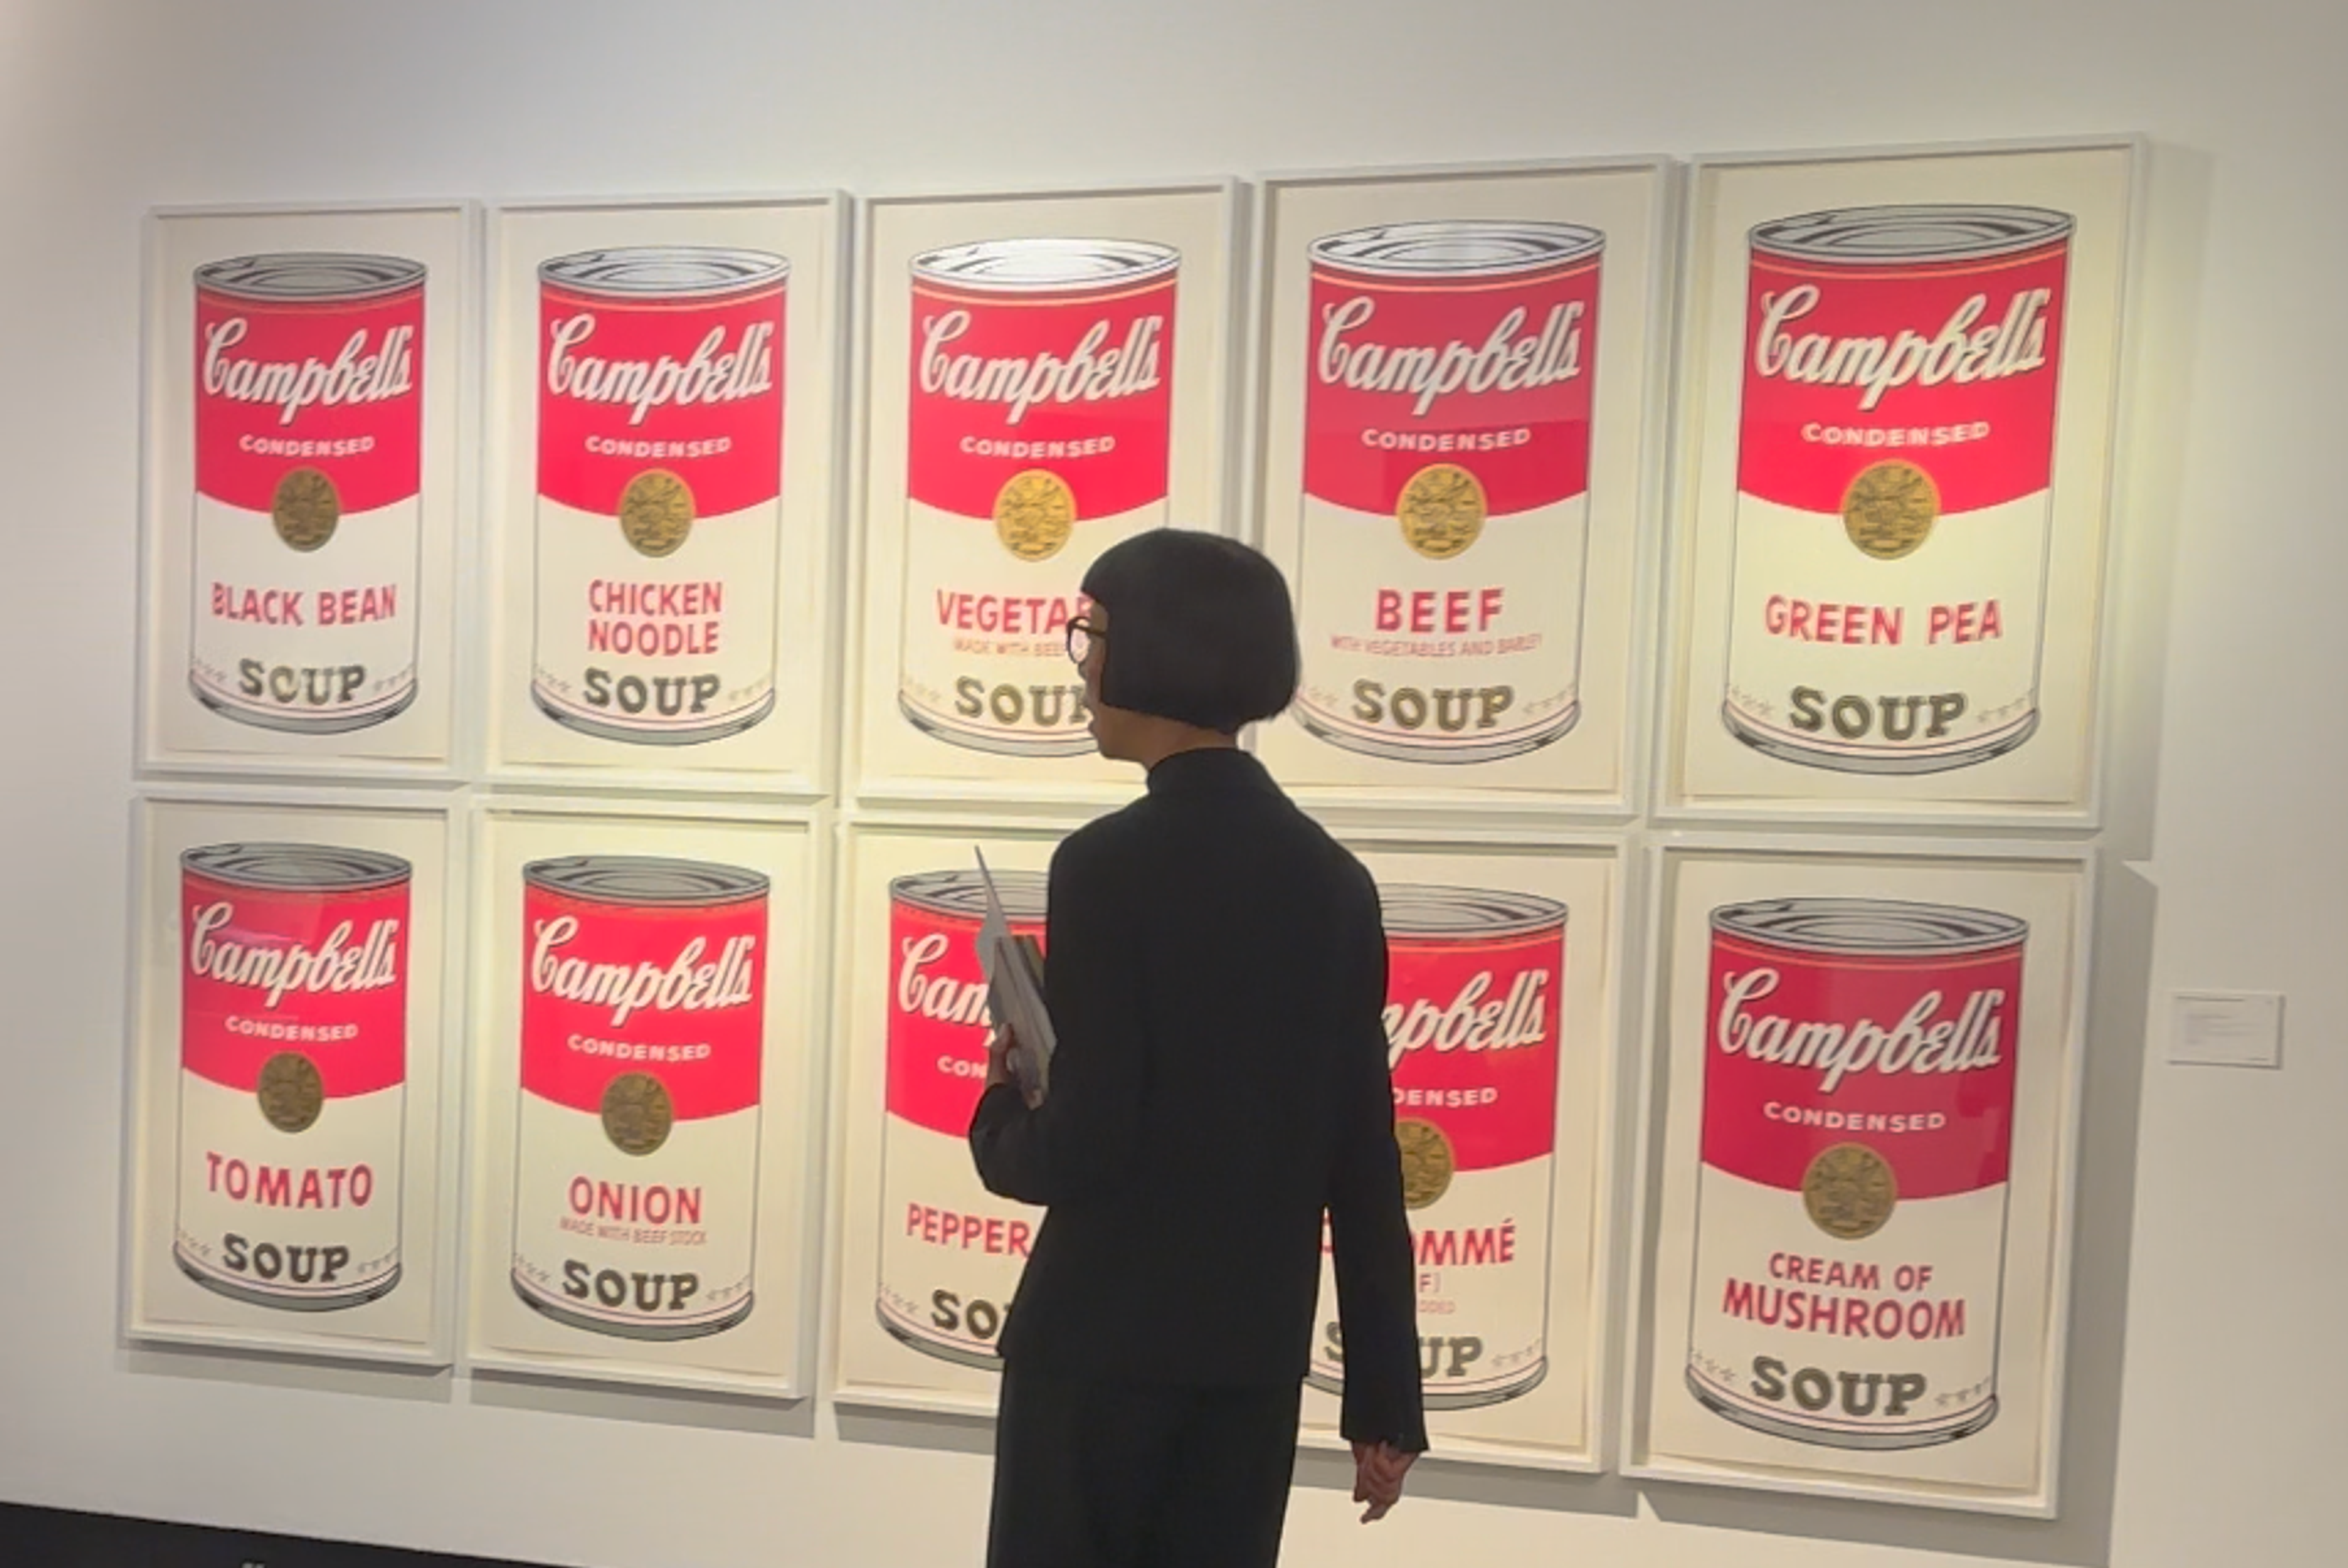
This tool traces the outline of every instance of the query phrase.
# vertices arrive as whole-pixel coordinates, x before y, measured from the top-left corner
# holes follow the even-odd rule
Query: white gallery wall
[[[153,203],[987,187],[1469,159],[1841,147],[2140,131],[2151,138],[2148,222],[2116,507],[2118,723],[2085,1140],[2063,1518],[2052,1524],[1427,1466],[1391,1521],[1358,1528],[1333,1466],[1311,1461],[1290,1518],[1292,1564],[1549,1562],[1715,1568],[1984,1562],[2156,1568],[2339,1563],[2338,1472],[2348,1457],[2348,1359],[2337,1354],[2348,1098],[2348,820],[2341,671],[2348,670],[2347,290],[2348,15],[2337,0],[1998,0],[1931,7],[1861,0],[999,0],[338,3],[0,0],[0,660],[7,696],[0,869],[0,1499],[572,1563],[921,1565],[978,1562],[989,1480],[983,1427],[124,1348],[116,1333],[134,647],[141,213]],[[2265,1072],[2166,1066],[2166,993],[2183,987],[2286,992],[2285,1069]]]

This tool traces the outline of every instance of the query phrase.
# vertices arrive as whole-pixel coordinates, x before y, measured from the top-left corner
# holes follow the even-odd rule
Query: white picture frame
[[[1468,1321],[1478,1307],[1444,1282],[1416,1216],[1458,1205],[1452,1191],[1413,1214],[1421,1297],[1450,1309],[1422,1320],[1422,1378],[1431,1457],[1454,1465],[1591,1474],[1606,1468],[1615,1389],[1612,1314],[1622,1222],[1615,1196],[1629,989],[1629,921],[1642,860],[1621,834],[1454,829],[1438,835],[1394,827],[1348,830],[1342,835],[1391,900],[1425,909],[1429,889],[1519,905],[1550,900],[1564,904],[1562,991],[1550,1180],[1535,1187],[1548,1205],[1543,1305],[1536,1315],[1501,1302],[1501,1316],[1540,1335],[1546,1367],[1524,1386],[1473,1402],[1446,1395],[1445,1385],[1457,1363],[1504,1353],[1498,1335],[1488,1347],[1460,1344],[1484,1336]],[[1415,1004],[1413,969],[1432,975],[1457,959],[1432,952],[1441,942],[1399,926],[1389,915],[1390,1006]],[[1304,1446],[1342,1452],[1336,1395],[1316,1378],[1308,1379],[1301,1417]],[[1414,1087],[1407,1067],[1395,1068],[1396,1119],[1439,1120],[1443,1113],[1406,1103]],[[1513,1220],[1515,1211],[1487,1197],[1478,1200],[1483,1219]],[[1514,1230],[1513,1245],[1527,1245],[1538,1222],[1529,1216]],[[1487,1086],[1507,1094],[1498,1074]],[[1406,1160],[1406,1197],[1414,1191]]]
[[[1234,534],[1235,420],[1244,216],[1237,181],[1215,179],[1079,189],[875,196],[860,201],[855,566],[846,736],[849,798],[869,807],[941,800],[1014,806],[1032,801],[1081,808],[1118,799],[1114,767],[1091,755],[1081,711],[1081,682],[1062,654],[1066,622],[1088,561],[1115,539],[1160,522]],[[906,307],[919,259],[923,291],[956,289],[945,277],[977,277],[977,290],[939,295],[934,361],[939,387],[913,434],[913,313]],[[1110,412],[1034,418],[1032,403],[1007,394],[997,372],[1014,362],[1035,372],[1086,359],[1093,380],[1065,374],[1066,405],[1105,404]],[[1035,522],[1014,548],[988,520],[989,509]]]
[[[824,1201],[819,1031],[827,1000],[829,835],[821,808],[644,800],[598,805],[551,796],[509,795],[476,802],[471,885],[477,935],[468,1001],[470,1093],[464,1364],[471,1369],[538,1378],[658,1387],[783,1400],[807,1399],[816,1332],[814,1245]],[[561,1058],[627,1058],[667,1077],[649,1150],[630,1146],[611,1109],[615,1074],[596,1061],[602,1112],[574,1111],[520,1087],[525,988],[594,1010],[608,1037],[548,1032],[540,1071]],[[678,1003],[632,1004],[644,1011],[703,1009],[708,1020],[685,1020],[711,1049],[673,1046],[670,1025],[601,1021],[614,999],[572,984],[539,962],[570,939],[591,963],[627,961],[596,946],[612,933],[548,927],[584,913],[586,922],[649,918],[644,951],[694,969],[716,976],[702,990],[675,990]],[[549,883],[524,888],[526,866],[580,856],[695,862],[729,873],[732,908],[722,929],[690,896],[598,894],[602,913],[570,907],[533,922],[526,912]],[[677,1080],[678,1049],[709,1062],[746,1023],[759,1032],[755,1127],[744,1130],[730,1101],[702,1119],[703,1138],[689,1145],[677,1133],[714,1091]],[[762,997],[737,994],[733,926],[767,937]],[[556,1169],[566,1156],[579,1166],[566,1199],[540,1193],[525,1225],[522,1196],[533,1160]],[[556,1257],[579,1221],[593,1221],[594,1256]],[[640,1181],[597,1140],[617,1143],[624,1155],[670,1155]],[[740,889],[754,883],[764,916],[744,926]],[[747,1302],[726,1315],[705,1312],[695,1298]],[[516,1282],[527,1265],[540,1290],[527,1298]],[[640,1309],[642,1277],[660,1276]],[[591,1208],[578,1206],[592,1165]],[[747,1000],[757,1010],[726,1020]],[[524,943],[554,942],[544,956]]]
[[[949,1003],[977,978],[977,955],[958,938],[976,932],[977,912],[943,912],[910,886],[899,897],[899,878],[957,879],[965,897],[983,852],[1001,888],[1014,928],[1035,930],[1050,857],[1058,841],[1085,820],[1075,815],[1046,819],[861,812],[842,824],[836,922],[841,944],[833,1015],[832,1144],[839,1151],[829,1248],[829,1397],[835,1405],[964,1417],[994,1415],[1001,1366],[992,1349],[1024,1262],[1025,1245],[1044,1211],[986,1193],[961,1132],[979,1096],[988,1029]],[[952,1246],[942,1232],[944,1214],[979,1216],[975,1247]],[[909,982],[940,995],[940,1019],[901,1006]],[[934,1050],[939,1073],[912,1072]],[[891,1073],[892,1055],[909,1064],[905,1078]],[[897,1204],[912,1219],[897,1225]]]
[[[2056,1515],[2096,861],[2092,847],[1982,841],[1963,846],[1852,837],[1840,842],[1747,834],[1679,835],[1654,849],[1633,1224],[1642,1262],[1628,1323],[1622,1471],[1633,1478],[2043,1519]],[[1913,996],[1921,1039],[1944,1040],[1943,1061],[1964,1061],[1962,1088],[1903,1089],[1906,1126],[1869,1099],[1838,1135],[1801,1121],[1818,1106],[1773,1102],[1756,1112],[1757,1084],[1818,1102],[1831,1094],[1740,1043],[1768,1039],[1770,994],[1794,1022],[1869,1014],[1863,999]],[[1812,1143],[1836,1137],[1866,1146],[1860,1175],[1890,1177],[1843,1208],[1824,1147],[1787,1182]],[[1862,1315],[1870,1332],[1823,1335],[1806,1326],[1827,1299],[1838,1325]],[[1707,1252],[1702,1214],[1709,1202],[1729,1216]],[[1914,1365],[1890,1368],[1872,1347],[1895,1341]],[[1952,1125],[1981,1159],[1932,1141]],[[2002,988],[2012,983],[2021,1023],[2008,1033]],[[1894,1242],[1914,1253],[1896,1267],[1874,1255]],[[1756,938],[1755,905],[1783,936]],[[1887,909],[1910,948],[1881,940]],[[1722,1112],[1712,1119],[1706,1085],[1717,1071]],[[1705,1308],[1713,1280],[1725,1280],[1719,1313]],[[1913,940],[1928,921],[1941,957]],[[1905,1204],[1901,1230],[1874,1240]],[[1961,1017],[1958,979],[1972,988]]]
[[[487,776],[518,788],[589,785],[822,797],[833,788],[839,662],[839,523],[845,491],[849,200],[838,191],[725,198],[503,201],[489,210],[488,478],[479,615],[488,630]],[[745,390],[636,410],[613,404],[623,371],[645,356],[755,367]],[[578,506],[618,489],[623,511],[639,483],[676,474],[695,513],[684,538],[635,540],[622,521],[597,539]],[[541,428],[551,351],[572,368],[563,407],[591,449],[626,452],[545,479]],[[550,351],[546,298],[564,287],[572,322],[615,342],[600,365],[585,337]],[[763,437],[757,415],[780,418],[779,473],[743,459]],[[633,614],[608,588],[634,575],[666,595]],[[579,282],[541,278],[541,266],[569,260]],[[566,553],[549,547],[568,529],[590,542]],[[561,608],[575,592],[588,595],[573,615]],[[589,393],[581,364],[602,377]],[[650,632],[668,639],[640,654]]]
[[[143,775],[269,774],[317,780],[368,775],[427,783],[460,773],[469,713],[458,590],[474,506],[479,215],[469,200],[157,208],[144,222],[139,647],[135,764]],[[198,316],[227,334],[208,351],[198,342]],[[220,384],[198,398],[191,376]]]
[[[465,937],[464,823],[445,797],[411,791],[360,792],[186,783],[149,786],[133,802],[121,1326],[128,1341],[432,1368],[453,1361],[458,1226],[459,1007]],[[375,952],[370,940],[384,924],[401,961],[348,984],[280,973],[292,1005],[270,999],[267,975],[241,973],[236,949]],[[350,1051],[373,1045],[386,1020],[370,999],[386,983],[404,987],[404,1067],[393,1093],[375,1085],[349,1092]],[[266,1097],[250,1111],[251,1077],[298,1051],[310,1063],[311,1104],[286,1116]],[[221,851],[299,845],[295,859]],[[355,871],[374,876],[377,885],[347,893]],[[243,1045],[281,1048],[257,1064]],[[220,961],[199,963],[198,940],[213,947]],[[386,1282],[383,1248],[396,1248]],[[334,1290],[336,1273],[359,1289]]]
[[[1249,510],[1254,538],[1290,578],[1298,600],[1305,678],[1297,706],[1257,735],[1257,752],[1313,806],[1365,814],[1383,806],[1565,812],[1622,821],[1643,798],[1660,535],[1676,245],[1676,166],[1660,157],[1273,173],[1257,183],[1255,295],[1251,315]],[[1323,359],[1313,326],[1326,308],[1349,304],[1363,317],[1336,349],[1484,347],[1512,309],[1526,312],[1517,336],[1560,361],[1530,388],[1457,389],[1430,398],[1350,386],[1393,370],[1374,358],[1357,376]],[[1400,497],[1429,474],[1464,466],[1475,477],[1478,531],[1465,548],[1413,541],[1394,525]],[[1379,633],[1421,658],[1438,647],[1495,699],[1457,709],[1457,740],[1434,743],[1447,722],[1401,662],[1373,651]],[[1428,452],[1358,457],[1354,441],[1311,440],[1316,417],[1332,432],[1415,441]],[[1460,446],[1501,426],[1544,460],[1531,468]],[[1478,651],[1487,588],[1498,592],[1491,641],[1540,640],[1533,650]],[[1559,596],[1518,611],[1507,596],[1551,578]],[[1475,612],[1463,637],[1445,616],[1461,607]],[[1377,313],[1392,316],[1393,343],[1378,337]],[[1329,491],[1314,496],[1307,450]]]
[[[2137,248],[2143,159],[2138,138],[1703,157],[1687,178],[1666,672],[1657,736],[1654,806],[1658,822],[2030,826],[2086,831],[2097,825],[2112,619],[2104,609],[2117,552],[2109,541],[2129,277]],[[1936,341],[1966,328],[1978,355],[1894,355],[1902,330]],[[1861,362],[1877,336],[1887,343],[1877,378]],[[1761,329],[1783,353],[1748,354]]]

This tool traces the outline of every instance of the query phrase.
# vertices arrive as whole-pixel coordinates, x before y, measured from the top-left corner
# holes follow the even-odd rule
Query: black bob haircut
[[[1271,719],[1287,709],[1299,682],[1299,651],[1287,584],[1275,566],[1257,551],[1225,537],[1173,528],[1157,528],[1124,541],[1100,555],[1083,579],[1082,592],[1107,610],[1099,696],[1106,704],[1235,735],[1247,723]]]

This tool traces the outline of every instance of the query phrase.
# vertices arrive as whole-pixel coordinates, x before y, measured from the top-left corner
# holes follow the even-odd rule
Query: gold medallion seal
[[[1439,1127],[1424,1120],[1406,1118],[1396,1121],[1395,1133],[1399,1151],[1406,1208],[1416,1210],[1430,1206],[1446,1194],[1456,1171],[1456,1156],[1448,1139]]]
[[[1419,469],[1405,485],[1397,500],[1396,515],[1405,540],[1414,551],[1430,559],[1447,560],[1465,553],[1479,538],[1488,514],[1488,499],[1479,480],[1468,470],[1449,463],[1436,463]]]
[[[274,1054],[264,1062],[258,1078],[257,1097],[263,1114],[274,1128],[288,1133],[301,1133],[315,1122],[323,1108],[323,1081],[315,1065],[300,1052],[287,1051]]]
[[[646,1155],[663,1146],[674,1123],[673,1103],[663,1083],[650,1072],[633,1071],[616,1076],[607,1087],[601,1102],[601,1119],[607,1136],[615,1147],[631,1155]]]
[[[686,540],[695,519],[694,501],[690,488],[681,477],[664,469],[644,470],[630,480],[622,496],[618,514],[621,529],[632,547],[644,556],[658,559],[673,554]]]
[[[1844,1143],[1828,1147],[1814,1157],[1804,1175],[1802,1190],[1805,1207],[1811,1220],[1827,1235],[1844,1241],[1860,1240],[1878,1233],[1888,1221],[1897,1203],[1897,1183],[1891,1167],[1876,1151],[1861,1143]]]
[[[993,517],[998,538],[1007,550],[1023,561],[1038,562],[1055,556],[1069,539],[1076,515],[1073,491],[1064,479],[1047,469],[1023,470],[1004,484],[995,499]]]
[[[321,548],[335,535],[340,517],[339,497],[330,477],[315,467],[302,466],[290,469],[281,477],[273,496],[272,517],[276,533],[288,547],[305,553]]]
[[[1925,470],[1905,460],[1890,459],[1871,465],[1854,478],[1845,493],[1841,509],[1847,534],[1857,548],[1873,559],[1890,560],[1904,558],[1921,547],[1941,513],[1940,497],[1935,483]]]

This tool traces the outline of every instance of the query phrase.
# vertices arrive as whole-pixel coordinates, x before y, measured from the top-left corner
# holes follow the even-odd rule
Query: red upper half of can
[[[413,497],[419,491],[426,337],[425,292],[418,268],[415,282],[367,298],[256,299],[197,283],[192,352],[195,477],[199,493],[229,506],[267,513],[284,474],[298,467],[318,470],[333,483],[342,513],[363,512]]]
[[[1982,259],[1853,262],[1753,255],[1748,282],[1738,475],[1742,492],[1806,512],[1838,512],[1854,477],[1875,464],[1896,458],[1931,476],[1942,513],[1965,513],[2043,491],[2050,483],[2068,262],[2067,235],[2013,253]]]
[[[315,1066],[326,1099],[346,1098],[399,1085],[406,1078],[410,886],[406,879],[357,890],[243,886],[191,870],[183,873],[181,907],[182,1061],[188,1071],[240,1093],[257,1091],[263,1064],[283,1052],[297,1052]]]
[[[1175,361],[1177,272],[1170,263],[1146,276],[1017,290],[968,286],[917,274],[912,285],[909,384],[908,487],[911,498],[954,515],[990,518],[1004,485],[1022,473],[1037,469],[1056,475],[1072,493],[1076,521],[1119,515],[1164,500],[1168,490]]]
[[[1409,478],[1432,463],[1451,463],[1477,476],[1491,514],[1510,515],[1579,496],[1587,489],[1600,292],[1601,259],[1594,253],[1540,270],[1498,277],[1385,276],[1323,262],[1313,268],[1305,352],[1303,488],[1313,497],[1357,511],[1390,515]]]
[[[886,1099],[888,1112],[925,1129],[957,1138],[965,1135],[983,1089],[985,1066],[992,1032],[987,1008],[987,989],[977,946],[978,919],[932,909],[901,897],[891,902]],[[1045,923],[1038,915],[1022,912],[1008,917],[1012,932],[1043,941]],[[1005,898],[1014,900],[1025,883],[1001,876]],[[1035,876],[1034,891],[1040,893],[1042,879]]]
[[[591,514],[615,515],[629,482],[648,470],[663,470],[685,483],[696,518],[725,516],[776,498],[782,482],[786,346],[786,284],[770,281],[728,292],[668,298],[569,288],[551,281],[541,284],[537,362],[539,490],[547,498]]]
[[[1798,1191],[1813,1158],[1830,1146],[1859,1143],[1877,1152],[1893,1169],[1900,1198],[1925,1198],[1975,1191],[2007,1180],[2013,1121],[2023,958],[2021,939],[1977,952],[1945,956],[1822,953],[1715,933],[1704,1017],[1703,1158],[1707,1164],[1766,1185]]]
[[[599,1112],[610,1082],[625,1073],[644,1073],[659,1080],[679,1121],[731,1113],[759,1103],[763,1056],[768,913],[766,892],[702,904],[634,905],[577,897],[531,882],[525,889],[521,988],[520,1082],[525,1091],[574,1110]]]
[[[1389,937],[1388,1004],[1385,1012],[1397,1119],[1429,1122],[1444,1132],[1461,1171],[1486,1170],[1546,1156],[1553,1153],[1564,974],[1564,936],[1560,926],[1530,934],[1492,938]]]

